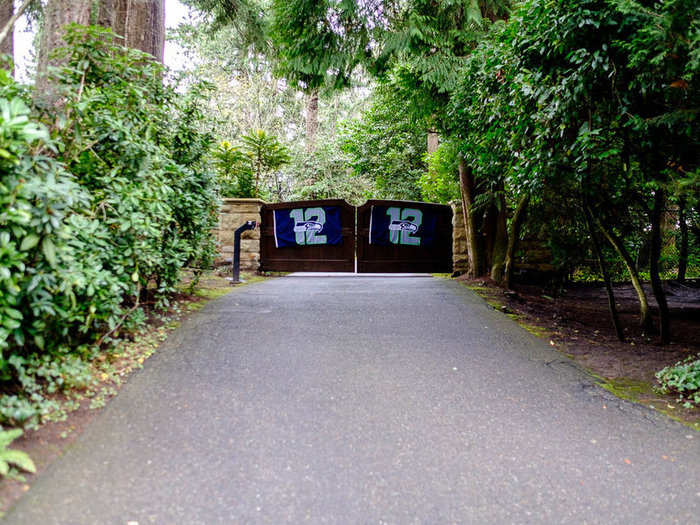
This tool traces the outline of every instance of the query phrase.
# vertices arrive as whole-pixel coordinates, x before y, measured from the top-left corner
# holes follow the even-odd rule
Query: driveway
[[[593,384],[587,374],[456,282],[428,277],[289,276],[237,289],[192,316],[136,374],[68,452],[50,467],[5,518],[7,523],[113,524],[320,523],[700,523],[700,435],[648,409],[617,399]]]

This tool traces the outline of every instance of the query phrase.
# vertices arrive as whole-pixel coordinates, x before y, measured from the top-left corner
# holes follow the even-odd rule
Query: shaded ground
[[[495,307],[509,313],[515,312],[527,326],[540,328],[533,330],[537,335],[548,338],[565,353],[593,372],[610,381],[605,385],[618,394],[655,407],[695,425],[700,431],[700,409],[684,409],[675,402],[675,396],[659,394],[652,389],[658,385],[655,376],[656,372],[689,356],[700,354],[700,283],[696,280],[685,283],[666,282],[665,286],[672,317],[672,345],[660,346],[654,334],[642,335],[638,325],[638,305],[632,285],[618,285],[613,289],[627,340],[623,343],[617,339],[610,320],[605,290],[600,284],[578,284],[567,287],[562,294],[555,297],[551,291],[532,285],[514,285],[514,294],[506,293],[492,283],[484,280],[459,279],[483,296]],[[656,324],[657,307],[651,289],[647,286],[647,293]]]

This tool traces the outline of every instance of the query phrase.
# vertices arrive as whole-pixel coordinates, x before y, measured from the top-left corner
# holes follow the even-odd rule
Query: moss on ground
[[[628,400],[637,402],[641,400],[642,396],[655,394],[653,386],[647,382],[626,378],[620,378],[608,379],[602,378],[602,381],[598,384],[618,397]]]
[[[229,287],[227,288],[200,288],[195,290],[194,295],[201,298],[209,300],[215,299],[227,294],[234,288]],[[199,305],[203,306],[205,303],[194,303]]]

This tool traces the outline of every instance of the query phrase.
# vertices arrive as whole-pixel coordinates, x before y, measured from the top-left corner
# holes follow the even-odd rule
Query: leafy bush
[[[67,120],[59,132],[65,146],[62,158],[91,195],[90,210],[110,230],[101,251],[103,266],[122,277],[126,295],[134,297],[154,283],[159,296],[174,290],[182,266],[202,258],[210,260],[214,244],[201,242],[200,231],[207,236],[214,223],[214,179],[203,167],[203,149],[211,143],[211,137],[201,137],[196,130],[201,112],[197,110],[197,92],[184,97],[163,82],[164,71],[162,66],[147,58],[146,54],[117,46],[111,33],[98,29],[73,26],[65,37],[69,45],[64,52],[67,63],[58,77],[65,90]],[[193,192],[206,198],[182,200]]]
[[[274,199],[276,193],[279,199],[282,190],[279,169],[291,161],[290,152],[276,137],[261,129],[257,129],[241,136],[239,145],[233,145],[227,141],[223,141],[214,151],[215,165],[219,173],[220,186],[224,195],[230,197]]]
[[[374,187],[373,192],[375,198],[415,200],[420,200],[421,190],[417,181],[425,169],[424,157],[427,147],[427,133],[424,123],[414,118],[406,110],[405,101],[385,86],[381,86],[375,90],[372,106],[362,114],[361,118],[345,122],[340,128],[339,140],[341,149],[346,155],[355,175],[371,181]]]
[[[248,159],[244,153],[236,146],[227,141],[223,141],[215,148],[213,153],[217,170],[222,196],[227,197],[232,197],[249,198],[254,196],[254,190],[253,173]]]
[[[685,360],[663,369],[656,374],[656,376],[661,385],[661,391],[665,393],[678,393],[678,402],[683,402],[684,406],[688,408],[694,405],[700,406],[700,356],[691,357]]]
[[[16,83],[6,72],[0,72],[0,355],[0,423],[31,426],[55,408],[44,396],[69,388],[85,388],[91,380],[87,363],[104,343],[117,336],[124,323],[132,327],[146,319],[139,307],[146,299],[164,306],[175,289],[184,265],[200,269],[210,266],[216,251],[211,231],[218,218],[218,198],[215,177],[207,168],[212,136],[204,131],[202,107],[204,88],[196,86],[183,95],[165,81],[165,70],[142,53],[116,45],[114,34],[99,28],[70,26],[65,37],[68,46],[61,51],[64,67],[54,72],[56,89],[63,95],[59,106],[32,112],[31,92]]]
[[[83,207],[89,201],[89,195],[65,169],[63,165],[49,156],[56,148],[56,144],[50,141],[47,128],[29,119],[30,109],[20,98],[0,99],[0,168],[3,174],[0,184],[0,288],[0,350],[4,351],[0,363],[0,380],[8,380],[8,370],[4,352],[11,348],[15,354],[21,348],[47,349],[72,331],[80,331],[74,324],[80,316],[76,291],[86,285],[90,276],[81,273],[82,253],[76,251],[75,226],[90,221],[77,221],[70,216],[74,210]],[[98,279],[90,279],[92,288],[101,284]],[[79,325],[85,324],[87,320],[81,319]],[[93,305],[89,302],[84,307],[89,308]]]
[[[33,462],[25,452],[16,450],[9,449],[8,446],[16,439],[22,435],[23,431],[17,428],[12,430],[4,431],[0,430],[0,477],[18,475],[12,471],[16,470],[11,465],[28,472],[32,473],[36,472],[36,468]]]
[[[421,188],[422,197],[427,201],[445,203],[455,200],[460,199],[460,193],[458,175],[458,151],[456,145],[452,142],[446,142],[441,144],[435,152],[426,156],[428,170],[419,178],[418,182]]]
[[[338,141],[329,139],[320,141],[313,153],[297,155],[294,159],[290,170],[296,178],[304,183],[295,190],[290,198],[303,200],[312,199],[343,199],[354,205],[360,205],[373,195],[375,190],[372,180],[367,176],[353,172],[348,166],[348,158],[339,148]]]

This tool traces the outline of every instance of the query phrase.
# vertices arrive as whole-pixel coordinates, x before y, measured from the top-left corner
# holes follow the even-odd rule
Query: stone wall
[[[219,244],[219,255],[218,264],[231,264],[234,246],[234,231],[248,220],[255,220],[259,226],[255,229],[243,232],[241,239],[241,270],[248,271],[258,271],[260,259],[260,232],[259,227],[261,219],[260,210],[265,201],[259,199],[247,198],[224,198],[222,204],[218,226],[214,231]]]

